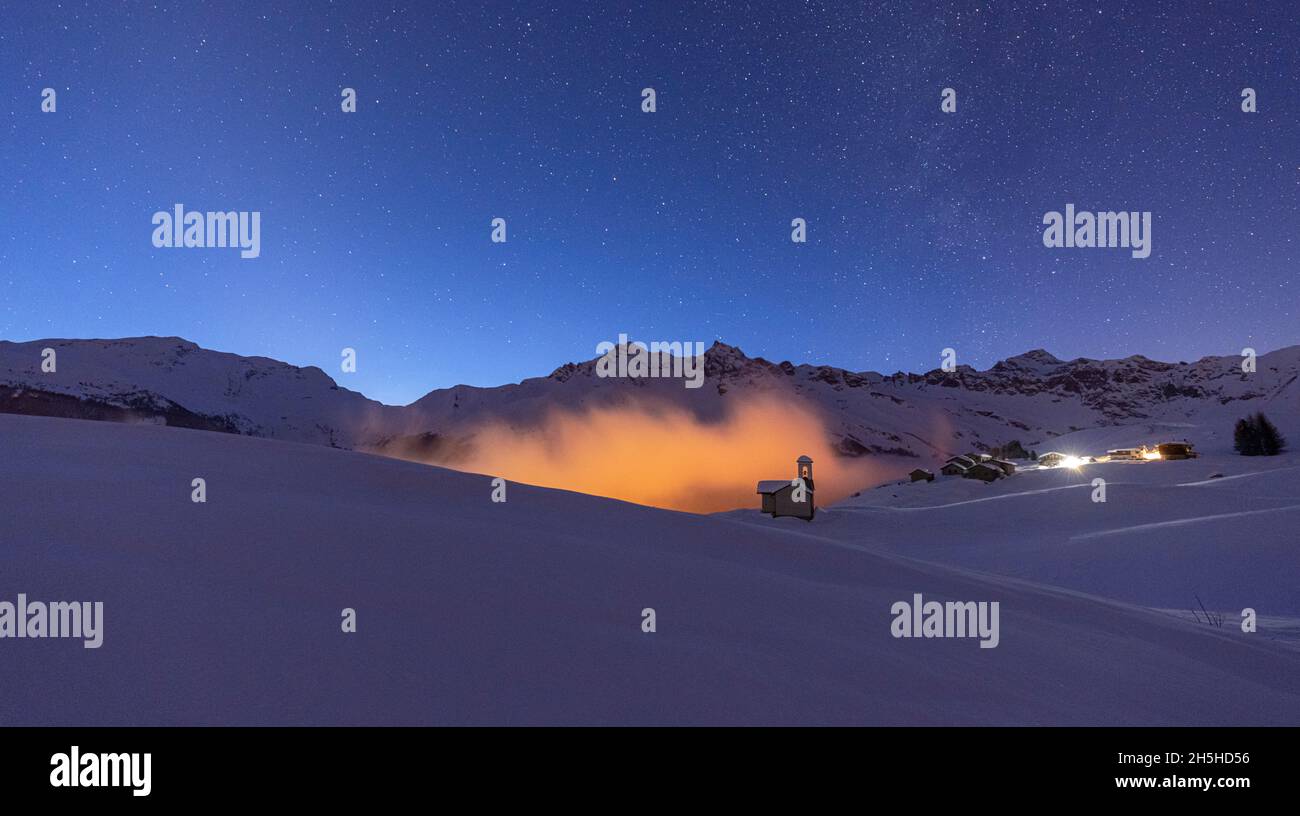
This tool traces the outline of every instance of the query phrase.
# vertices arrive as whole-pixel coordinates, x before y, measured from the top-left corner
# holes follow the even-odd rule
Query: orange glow
[[[755,483],[763,479],[794,479],[797,458],[805,453],[812,458],[817,505],[824,506],[907,470],[907,465],[838,457],[827,442],[823,424],[812,411],[772,398],[754,398],[742,404],[720,422],[705,421],[680,408],[621,407],[552,412],[538,428],[522,429],[489,422],[474,431],[470,450],[450,460],[429,463],[535,485],[564,489],[658,507],[704,513],[740,508],[758,508]]]

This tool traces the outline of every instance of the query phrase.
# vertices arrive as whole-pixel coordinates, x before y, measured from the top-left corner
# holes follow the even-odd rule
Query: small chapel
[[[814,483],[812,473],[813,460],[805,454],[796,460],[796,477],[791,480],[766,480],[758,482],[757,492],[761,497],[761,511],[776,517],[789,516],[811,521],[815,513],[814,492]]]

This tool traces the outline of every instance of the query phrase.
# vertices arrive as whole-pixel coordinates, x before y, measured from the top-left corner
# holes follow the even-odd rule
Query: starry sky
[[[946,347],[977,368],[1040,346],[1064,358],[1143,355],[1174,361],[1299,343],[1300,21],[1292,3],[696,3],[448,2],[6,3],[0,31],[0,339],[178,335],[210,348],[319,366],[346,386],[389,403],[408,403],[436,386],[504,384],[594,356],[601,340],[725,340],[753,356],[882,371],[935,369]],[[155,249],[151,216],[180,202],[189,209],[261,211],[261,258],[243,260],[236,249]],[[1153,253],[1143,261],[1122,249],[1046,249],[1042,215],[1070,203],[1083,210],[1151,210]],[[357,349],[357,373],[339,372],[342,348]],[[341,88],[357,88],[357,112],[340,111]],[[793,217],[807,219],[808,243],[790,241]],[[490,242],[492,218],[507,219],[507,243]],[[41,113],[42,88],[57,89],[57,112]],[[1242,88],[1256,89],[1258,113],[1241,112]],[[943,88],[957,90],[957,112],[940,111]],[[641,112],[644,87],[657,90],[657,112]]]

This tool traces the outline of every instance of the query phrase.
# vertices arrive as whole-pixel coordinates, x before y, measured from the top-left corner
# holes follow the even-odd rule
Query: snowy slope
[[[892,484],[868,490],[817,516],[817,532],[845,542],[868,541],[916,558],[1041,582],[1151,607],[1186,610],[1197,605],[1196,598],[1238,625],[1242,608],[1252,607],[1261,615],[1300,618],[1300,541],[1295,532],[1300,522],[1300,456],[1254,457],[1213,454],[1193,460],[1094,464],[1078,469],[1025,470],[992,484],[954,477],[940,477],[932,483]],[[1104,479],[1106,502],[1093,502],[1093,479]],[[1062,446],[1089,453],[1087,445],[1074,443]]]
[[[541,723],[1300,724],[1300,654],[1268,640],[1027,582],[922,563],[886,549],[876,534],[913,524],[915,513],[863,528],[850,541],[835,525],[855,512],[834,509],[816,521],[766,524],[669,512],[576,494],[511,485],[506,504],[491,503],[488,478],[324,447],[191,430],[0,415],[0,598],[105,601],[105,642],[98,651],[60,640],[0,640],[0,724]],[[899,640],[889,636],[891,604],[920,592],[933,599],[1001,602],[1001,645],[981,650],[974,640]],[[208,503],[190,502],[191,478],[207,479]],[[342,608],[357,609],[358,633],[340,632]],[[657,610],[658,632],[639,630],[644,607]]]

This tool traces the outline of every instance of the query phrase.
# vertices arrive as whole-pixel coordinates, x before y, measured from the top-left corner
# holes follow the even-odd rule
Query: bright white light
[[[1066,456],[1061,461],[1061,466],[1064,467],[1077,469],[1085,463],[1083,459],[1075,456]]]

